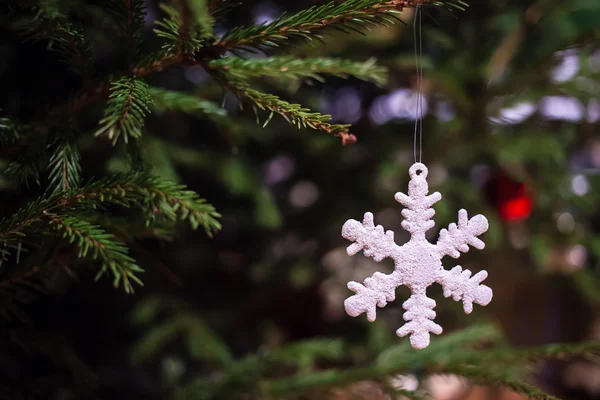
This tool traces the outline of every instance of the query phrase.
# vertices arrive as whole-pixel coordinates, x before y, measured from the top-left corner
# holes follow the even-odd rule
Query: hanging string
[[[423,132],[423,125],[422,121],[423,115],[423,97],[421,92],[422,88],[423,72],[422,62],[421,61],[423,52],[422,47],[422,25],[420,5],[418,3],[415,10],[413,25],[414,50],[415,56],[415,63],[417,72],[415,116],[414,135],[414,162],[422,162]],[[418,158],[417,155],[417,143],[418,145]]]

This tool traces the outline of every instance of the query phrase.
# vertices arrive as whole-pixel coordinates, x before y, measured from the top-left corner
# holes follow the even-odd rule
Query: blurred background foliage
[[[59,398],[146,399],[320,398],[377,400],[399,396],[455,399],[520,398],[509,389],[488,388],[497,372],[506,384],[509,374],[535,373],[528,380],[548,392],[566,399],[599,398],[600,367],[589,360],[551,361],[524,368],[505,359],[482,359],[490,375],[485,379],[457,364],[440,377],[433,365],[454,365],[454,358],[470,354],[465,343],[482,342],[477,349],[513,345],[515,359],[527,359],[525,347],[557,343],[574,343],[599,340],[600,173],[600,4],[597,0],[473,1],[465,11],[423,7],[423,53],[425,109],[423,162],[428,164],[430,189],[442,192],[443,200],[436,205],[436,230],[456,220],[459,208],[486,215],[491,220],[484,251],[465,254],[460,265],[473,270],[487,269],[495,297],[490,305],[465,316],[460,305],[443,298],[439,286],[430,289],[444,333],[427,349],[417,353],[393,333],[401,320],[401,304],[409,291],[401,287],[394,303],[379,311],[376,323],[345,315],[346,282],[393,269],[389,259],[377,264],[361,255],[349,258],[339,231],[346,220],[373,211],[376,223],[396,232],[397,244],[409,238],[401,228],[401,208],[393,199],[394,192],[406,190],[413,151],[416,79],[412,27],[413,9],[405,9],[400,17],[406,23],[373,28],[365,35],[329,32],[322,44],[315,40],[268,51],[269,55],[287,55],[292,60],[310,57],[339,57],[387,67],[387,80],[276,74],[255,78],[257,88],[330,115],[335,123],[351,123],[358,142],[341,147],[339,139],[311,129],[297,129],[277,115],[263,128],[268,113],[258,112],[259,125],[251,107],[243,107],[198,65],[170,67],[146,78],[151,87],[188,92],[190,104],[172,107],[158,91],[139,143],[139,153],[154,174],[182,183],[211,201],[222,216],[222,230],[212,239],[185,227],[159,240],[141,238],[129,244],[132,254],[146,272],[134,296],[112,288],[107,280],[93,281],[94,272],[70,267],[52,274],[52,290],[25,308],[36,329],[7,327],[0,358],[2,389],[8,399],[24,387]],[[40,114],[78,90],[78,82],[45,41],[23,43],[12,27],[8,5],[4,5],[0,41],[0,116],[17,115],[24,120]],[[85,179],[128,170],[131,156],[127,146],[113,147],[110,140],[92,136],[103,108],[94,106],[80,127],[81,175]],[[101,1],[68,1],[63,4],[95,42],[96,70],[107,73],[123,56],[114,39],[102,29]],[[246,0],[232,8],[214,28],[219,35],[240,24],[271,22],[285,11],[294,12],[321,3],[309,0],[292,2]],[[22,183],[3,157],[0,178],[3,215],[13,212],[40,190],[32,180]],[[143,33],[147,48],[160,46],[160,39],[151,31],[162,10],[149,0]],[[310,375],[316,371],[354,366],[367,369],[354,375]],[[391,380],[374,379],[374,372],[407,371]],[[252,59],[267,55],[237,50],[240,55]],[[534,393],[514,383],[514,392]],[[312,390],[296,396],[302,385]]]

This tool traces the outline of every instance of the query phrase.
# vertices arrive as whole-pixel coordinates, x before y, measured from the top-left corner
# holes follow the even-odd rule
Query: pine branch
[[[0,220],[0,256],[3,261],[19,248],[26,235],[33,232],[43,233],[48,224],[48,214],[62,215],[67,211],[88,210],[92,208],[101,208],[108,204],[112,204],[124,207],[136,207],[146,212],[146,225],[150,226],[158,217],[174,222],[181,220],[188,220],[194,230],[203,225],[208,235],[222,227],[217,220],[220,216],[212,206],[194,192],[186,190],[184,186],[174,184],[149,175],[132,173],[118,175],[90,183],[83,187],[53,194],[46,198],[42,197],[30,202],[10,217]]]
[[[169,110],[178,110],[191,115],[224,116],[228,113],[218,105],[210,101],[202,99],[197,96],[190,94],[151,87],[148,90],[153,102],[153,108],[160,112],[163,112]]]
[[[50,159],[48,167],[50,171],[49,182],[52,192],[64,191],[75,188],[79,185],[81,171],[79,150],[74,143],[67,140],[61,140],[55,145],[49,148],[53,154]]]
[[[46,279],[40,279],[40,275],[52,275],[57,276],[61,269],[61,265],[65,264],[71,257],[70,252],[55,252],[55,253],[43,261],[29,268],[25,271],[12,274],[7,278],[0,281],[0,288],[5,291],[4,294],[7,295],[6,290],[14,290],[18,291],[20,287],[26,288],[29,291],[44,292],[45,290]],[[0,310],[3,309],[0,305]]]
[[[159,6],[166,15],[164,19],[155,22],[161,28],[153,29],[158,36],[167,40],[167,43],[163,45],[163,49],[168,54],[183,54],[188,57],[193,58],[195,52],[205,46],[207,39],[212,38],[214,21],[210,13],[205,0],[173,0],[173,5],[161,3]]]
[[[232,9],[237,6],[241,4],[241,1],[231,0],[208,0],[208,9],[209,13],[215,20],[219,21],[223,20],[227,13]]]
[[[155,213],[149,215],[148,226],[158,214],[172,221],[181,220],[188,220],[194,230],[203,225],[208,236],[212,238],[212,232],[221,228],[221,224],[217,220],[221,215],[217,213],[212,205],[206,203],[204,199],[199,198],[198,194],[192,191],[186,190],[184,185],[179,185],[165,181],[154,180],[153,185],[148,185],[143,194],[146,201],[154,206]],[[150,196],[150,199],[146,199],[145,196]]]
[[[37,5],[38,3],[39,12],[49,18],[54,19],[63,18],[65,17],[61,9],[60,0],[38,0]]]
[[[61,56],[61,60],[70,66],[71,70],[87,78],[91,75],[91,68],[94,58],[92,45],[86,39],[82,30],[71,23],[67,19],[60,11],[58,5],[51,1],[44,1],[39,4],[36,15],[32,18],[27,18],[16,21],[13,25],[15,29],[21,33],[25,39],[36,42],[41,41],[48,41],[48,48],[55,51]]]
[[[332,3],[324,6],[314,7],[290,17],[280,19],[272,24],[239,28],[233,30],[223,39],[201,49],[192,59],[181,52],[162,52],[159,56],[132,67],[130,71],[134,76],[143,77],[163,70],[171,66],[182,64],[198,64],[203,63],[205,58],[214,58],[216,54],[223,54],[227,51],[228,47],[240,45],[239,40],[246,42],[260,42],[262,32],[267,36],[271,35],[273,40],[284,40],[286,36],[278,36],[277,32],[289,35],[289,28],[283,23],[289,20],[296,20],[306,18],[313,19],[323,13],[346,11],[352,13],[348,5],[359,4],[363,8],[361,12],[366,12],[365,7],[376,14],[386,14],[385,10],[413,6],[417,4],[425,4],[438,7],[461,8],[467,5],[459,1],[451,0],[445,1],[423,0],[395,0],[385,3],[377,2],[373,0],[350,0],[336,7]],[[49,112],[48,117],[41,125],[46,129],[59,121],[65,116],[78,113],[91,104],[109,95],[110,91],[110,82],[105,81],[88,91]],[[211,0],[208,6],[209,14],[213,16],[238,2],[226,0]],[[292,36],[308,32],[329,26],[332,21],[326,20],[324,21],[316,21],[313,25],[297,26],[292,31]],[[349,143],[354,141],[347,132],[341,136],[348,138],[343,142]],[[338,22],[344,20],[343,15],[336,14],[334,20]],[[233,35],[239,39],[234,42],[229,41]],[[391,10],[392,15],[397,12],[395,10]],[[112,0],[112,5],[118,0]],[[245,38],[246,33],[251,35]],[[301,27],[303,31],[298,33]]]
[[[352,76],[362,80],[374,82],[378,85],[383,85],[387,79],[387,68],[376,65],[374,58],[370,59],[365,62],[357,62],[349,60],[332,58],[316,58],[300,59],[290,56],[276,57],[245,59],[234,57],[227,57],[213,61],[208,65],[213,68],[221,68],[227,71],[230,75],[240,79],[259,76],[267,76],[282,79],[299,79],[308,77],[320,81],[324,81],[322,74],[327,74],[343,78]]]
[[[437,353],[433,344],[427,349],[427,353],[418,355],[412,354],[385,364],[341,370],[331,370],[319,372],[272,381],[262,381],[261,392],[267,395],[281,396],[290,393],[325,387],[339,387],[356,381],[374,379],[408,372],[414,368],[415,363],[419,363],[426,372],[439,374],[453,371],[457,368],[480,368],[484,365],[487,370],[495,363],[501,365],[515,365],[519,363],[524,364],[545,359],[570,359],[580,357],[589,357],[600,353],[600,342],[589,342],[577,344],[557,344],[521,350],[509,348],[482,351],[459,349],[444,355]],[[512,385],[518,385],[512,381]]]
[[[198,36],[202,39],[207,39],[213,36],[213,30],[214,20],[211,15],[209,7],[206,0],[178,0],[181,1],[185,1],[193,17],[194,21],[193,29],[196,31]]]
[[[142,207],[150,212],[147,216],[147,226],[159,216],[171,221],[188,220],[194,230],[202,225],[210,237],[213,231],[220,229],[221,225],[217,220],[220,216],[212,205],[208,204],[193,191],[185,190],[185,186],[176,184],[145,174],[130,173],[132,174],[120,174],[95,182],[75,191],[71,192],[69,198],[63,202],[63,206],[74,206],[78,205],[93,206],[100,206],[104,203],[108,203],[128,207],[136,205]]]
[[[465,368],[446,369],[445,373],[458,375],[467,378],[476,384],[488,386],[508,389],[512,391],[523,395],[530,399],[549,400],[559,400],[558,398],[550,395],[542,391],[538,388],[521,380],[512,377],[505,374],[494,373],[489,371],[485,368],[471,367],[463,367]]]
[[[4,261],[10,256],[13,250],[20,250],[20,245],[23,241],[27,231],[35,225],[43,221],[42,211],[57,200],[56,196],[46,199],[40,198],[30,202],[10,217],[0,220],[0,252],[1,260]]]
[[[19,129],[16,123],[15,123],[5,116],[0,119],[0,146],[10,144],[16,141],[20,138]]]
[[[447,6],[460,8],[460,1],[408,0],[348,0],[338,4],[333,2],[320,6],[314,6],[290,16],[283,15],[272,23],[248,26],[237,27],[228,32],[222,40],[215,45],[221,47],[221,54],[230,49],[241,48],[257,48],[261,46],[269,48],[277,48],[293,39],[300,39],[310,41],[314,39],[322,39],[322,33],[330,29],[336,29],[347,33],[352,32],[362,33],[371,26],[376,26],[393,24],[404,7],[413,7],[417,5]]]
[[[110,271],[113,276],[113,286],[117,288],[122,280],[124,288],[127,293],[133,293],[132,281],[142,286],[143,284],[135,274],[143,271],[140,267],[136,265],[135,260],[128,255],[129,251],[127,247],[115,239],[114,235],[107,233],[103,229],[75,216],[54,214],[44,211],[44,215],[49,218],[51,226],[61,233],[63,238],[67,239],[71,244],[75,244],[79,249],[78,258],[84,258],[91,254],[92,260],[101,260],[101,268],[96,276],[96,280]]]
[[[35,183],[39,186],[41,185],[40,176],[47,163],[47,155],[45,152],[46,145],[43,137],[35,138],[36,142],[21,145],[20,150],[10,162],[4,172],[8,176],[14,177],[29,186],[29,180],[33,179]]]
[[[36,267],[27,273],[4,280],[0,282],[0,314],[5,320],[10,321],[14,318],[22,322],[30,322],[28,315],[23,309],[24,305],[29,304],[36,300],[38,297],[46,292],[46,288],[44,283],[40,281],[38,275],[42,272],[51,272],[50,267],[54,265],[49,263],[40,267]]]
[[[142,129],[144,125],[144,119],[150,112],[150,107],[152,104],[152,100],[148,91],[148,85],[143,81],[133,77],[123,77],[112,83],[111,90],[107,106],[105,110],[104,117],[100,122],[101,127],[96,131],[95,136],[99,136],[103,134],[107,134],[108,138],[112,140],[114,146],[122,136],[124,142],[128,143],[130,137],[137,139],[142,135]]]
[[[272,352],[266,356],[273,362],[283,365],[290,365],[298,367],[298,373],[303,374],[312,371],[314,366],[317,361],[326,360],[333,360],[340,359],[344,354],[344,344],[341,340],[331,339],[312,339],[290,344]]]
[[[491,350],[486,352],[482,355],[482,362],[486,361],[493,362],[501,362],[511,364],[530,362],[536,362],[553,359],[566,360],[578,357],[588,358],[600,354],[600,341],[589,341],[575,344],[556,343],[532,348],[516,350],[506,349]]]
[[[232,361],[232,356],[228,347],[210,328],[203,319],[199,316],[186,304],[175,299],[154,297],[140,304],[132,316],[133,322],[137,325],[145,326],[157,318],[159,311],[166,311],[171,317],[149,328],[145,334],[134,348],[132,358],[134,363],[143,362],[154,356],[156,352],[177,336],[183,336],[189,354],[196,360],[216,361],[222,367],[228,366]]]
[[[173,6],[162,3],[159,6],[166,15],[164,19],[157,21],[155,25],[160,26],[153,31],[168,42],[163,45],[163,50],[168,54],[176,53],[177,54],[184,54],[188,56],[192,56],[196,50],[202,47],[202,39],[190,32],[189,14],[185,14],[179,11]]]
[[[490,325],[473,325],[465,329],[447,334],[443,336],[428,348],[421,350],[418,357],[426,359],[434,359],[438,362],[446,362],[452,358],[455,351],[470,351],[476,345],[484,344],[498,346],[504,344],[504,337],[497,327]],[[392,365],[396,360],[409,357],[414,357],[414,351],[409,342],[405,341],[396,345],[390,346],[380,353],[376,361],[379,366]]]
[[[309,127],[341,138],[343,145],[355,143],[357,137],[349,132],[349,124],[330,124],[331,116],[313,112],[309,109],[305,108],[298,104],[293,104],[280,99],[278,96],[260,92],[250,87],[244,82],[234,79],[228,79],[223,85],[238,97],[245,97],[252,101],[255,107],[262,110],[271,111],[263,125],[264,127],[268,124],[275,113],[280,115],[285,118],[288,122],[299,127]]]
[[[119,34],[126,45],[127,57],[127,67],[131,69],[135,60],[139,57],[142,43],[142,37],[146,12],[146,6],[144,0],[109,0],[107,3],[107,11],[112,15],[117,27]]]

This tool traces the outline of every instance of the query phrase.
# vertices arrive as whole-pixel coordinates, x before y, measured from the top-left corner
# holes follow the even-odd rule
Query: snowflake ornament
[[[432,244],[425,238],[425,233],[434,226],[433,218],[435,211],[430,207],[443,198],[439,192],[428,194],[427,167],[420,163],[414,163],[409,170],[410,180],[408,188],[408,196],[400,192],[395,194],[395,199],[404,206],[402,227],[412,235],[406,244],[399,246],[394,242],[394,232],[374,225],[372,213],[367,212],[362,223],[351,219],[342,226],[342,237],[354,242],[346,249],[350,257],[361,251],[378,262],[388,257],[394,259],[395,271],[388,275],[378,272],[364,281],[364,285],[353,281],[348,283],[348,288],[356,293],[344,301],[346,312],[354,317],[366,312],[368,321],[373,322],[376,317],[376,306],[382,307],[395,299],[395,289],[401,285],[407,286],[412,293],[409,299],[403,303],[405,324],[395,332],[402,337],[410,334],[411,345],[417,349],[423,349],[430,344],[430,333],[441,335],[443,328],[434,322],[436,301],[426,296],[426,288],[435,283],[441,284],[445,298],[451,296],[456,301],[462,300],[465,313],[472,313],[474,303],[484,306],[490,303],[493,293],[489,287],[481,284],[488,274],[484,269],[475,275],[459,266],[447,271],[442,267],[442,258],[447,255],[456,258],[469,250],[469,245],[480,250],[486,245],[477,237],[488,230],[488,220],[482,215],[477,215],[469,219],[464,208],[458,212],[458,225],[453,223],[446,229],[441,229],[437,244]]]

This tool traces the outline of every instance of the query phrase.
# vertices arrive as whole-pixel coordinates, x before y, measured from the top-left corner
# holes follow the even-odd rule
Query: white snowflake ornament
[[[402,337],[410,334],[411,345],[417,349],[423,349],[430,344],[430,333],[441,335],[443,328],[434,322],[436,301],[426,296],[426,288],[436,282],[442,286],[445,297],[451,297],[456,301],[462,300],[465,313],[472,313],[474,303],[485,306],[490,303],[493,293],[489,287],[481,284],[488,274],[484,269],[471,277],[472,272],[456,265],[452,270],[444,270],[441,259],[447,255],[456,258],[469,250],[469,245],[481,250],[486,244],[476,237],[487,231],[489,221],[482,215],[477,215],[469,219],[464,208],[458,212],[458,225],[453,223],[446,229],[441,229],[437,244],[432,244],[425,238],[425,233],[434,226],[433,218],[435,211],[430,207],[443,198],[439,192],[428,194],[427,167],[420,163],[414,163],[409,170],[410,180],[408,188],[408,196],[400,192],[395,194],[395,199],[404,206],[402,227],[411,234],[411,240],[399,247],[394,241],[394,232],[385,230],[381,225],[375,226],[372,213],[367,212],[362,223],[351,219],[342,226],[342,237],[354,242],[347,249],[347,253],[352,256],[361,251],[378,262],[388,257],[394,259],[395,271],[388,275],[378,272],[364,281],[364,285],[353,281],[348,283],[348,288],[356,293],[344,301],[346,312],[353,318],[365,312],[370,323],[376,319],[376,306],[382,307],[395,299],[395,289],[401,285],[407,286],[413,295],[403,303],[405,324],[397,330],[396,334]]]

